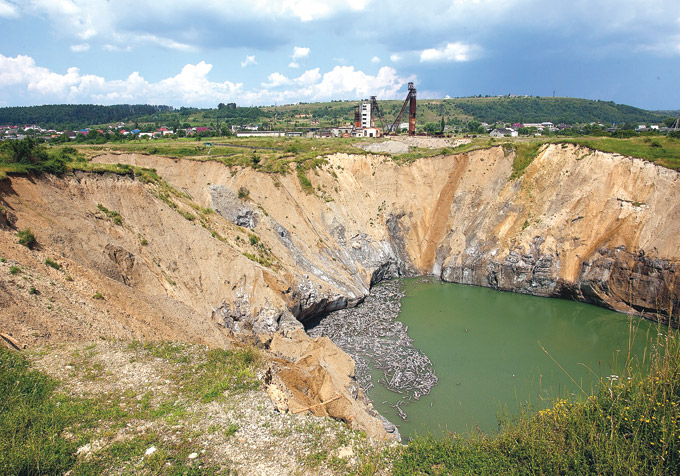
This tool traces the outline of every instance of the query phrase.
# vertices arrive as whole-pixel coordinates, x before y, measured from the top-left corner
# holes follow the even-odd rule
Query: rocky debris
[[[402,154],[410,152],[410,147],[402,142],[390,140],[380,142],[375,142],[367,144],[361,144],[359,147],[369,152],[377,153],[398,154]]]
[[[13,228],[17,220],[17,216],[3,205],[4,202],[0,201],[0,229],[5,228]]]
[[[353,309],[340,310],[318,318],[306,327],[311,337],[324,336],[329,338],[354,359],[357,381],[362,390],[366,392],[374,385],[371,375],[371,369],[380,369],[384,375],[378,380],[380,384],[402,396],[395,405],[404,420],[407,414],[400,408],[428,393],[437,382],[432,363],[424,353],[413,346],[413,342],[407,334],[407,327],[397,320],[401,305],[400,301],[404,294],[398,281],[388,281],[374,287],[369,295],[362,304]]]
[[[326,416],[346,422],[351,428],[364,430],[370,438],[385,439],[400,439],[395,427],[389,432],[354,378],[355,365],[351,358],[326,337],[311,338],[300,329],[262,337],[266,349],[277,358],[271,359],[263,380],[268,387],[267,391],[279,410],[288,411],[293,414],[309,412],[317,416]]]
[[[115,264],[119,272],[119,276],[117,278],[125,284],[130,286],[132,283],[132,273],[135,262],[135,256],[130,252],[119,246],[110,243],[105,246],[105,251],[110,260]]]
[[[345,424],[307,412],[294,413],[278,410],[263,390],[229,392],[228,398],[206,403],[189,392],[180,376],[191,367],[199,368],[206,358],[207,348],[196,345],[170,344],[170,354],[179,349],[180,364],[172,357],[167,359],[147,350],[145,345],[132,346],[125,342],[100,341],[91,344],[63,345],[27,351],[34,366],[57,380],[63,393],[74,398],[95,398],[99,405],[120,405],[123,412],[136,412],[145,404],[152,410],[168,404],[173,410],[182,409],[169,418],[145,411],[122,426],[111,420],[101,420],[77,449],[76,457],[87,460],[93,457],[104,464],[103,474],[143,473],[137,464],[142,460],[156,457],[160,451],[180,465],[183,458],[194,468],[188,472],[201,472],[200,467],[221,468],[217,473],[260,476],[279,475],[304,476],[345,474],[331,464],[334,456],[348,458],[346,468],[356,469],[372,451],[380,451],[393,442],[367,438],[350,430]],[[149,434],[155,435],[156,441],[135,451],[129,467],[114,466],[121,462],[113,457],[110,461],[105,452],[115,446]],[[326,453],[329,457],[317,467],[305,465],[307,455]],[[83,370],[100,369],[95,372]]]
[[[212,207],[219,214],[231,222],[242,227],[253,229],[257,226],[259,218],[258,213],[251,209],[249,205],[238,197],[230,188],[220,185],[210,185],[209,190]]]

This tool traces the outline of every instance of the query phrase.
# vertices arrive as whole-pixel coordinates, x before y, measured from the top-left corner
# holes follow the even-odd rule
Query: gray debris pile
[[[371,374],[372,368],[381,370],[383,375],[379,379],[380,385],[402,396],[393,405],[397,410],[402,419],[406,420],[406,414],[401,407],[428,394],[437,381],[431,361],[423,352],[414,347],[412,339],[407,335],[408,327],[396,320],[400,310],[402,298],[404,294],[398,281],[388,281],[375,286],[362,304],[354,308],[336,311],[321,317],[307,324],[307,333],[313,337],[326,336],[353,358],[356,364],[355,372],[358,383],[364,391],[368,391],[373,385]]]

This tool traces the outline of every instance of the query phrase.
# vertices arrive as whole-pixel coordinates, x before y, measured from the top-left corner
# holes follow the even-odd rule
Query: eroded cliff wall
[[[357,304],[377,281],[403,275],[434,274],[445,280],[532,294],[581,300],[664,321],[678,316],[677,266],[680,261],[680,183],[678,173],[640,160],[564,145],[546,145],[520,179],[510,180],[514,155],[500,147],[463,154],[422,159],[403,166],[381,155],[334,155],[320,168],[307,172],[315,191],[304,191],[294,171],[284,175],[264,174],[250,168],[228,168],[218,162],[170,159],[156,156],[104,154],[95,161],[151,167],[181,194],[168,197],[167,191],[126,176],[81,174],[58,178],[12,177],[2,183],[3,229],[0,235],[7,259],[31,262],[36,279],[53,280],[38,297],[17,291],[21,279],[5,273],[0,288],[4,326],[30,343],[47,334],[68,336],[69,328],[88,331],[48,304],[49,293],[61,286],[66,295],[79,296],[71,307],[89,315],[106,306],[107,318],[92,317],[93,326],[116,328],[119,334],[173,338],[179,333],[190,339],[218,343],[226,330],[264,332],[294,327],[313,314]],[[16,229],[33,229],[41,248],[31,253],[16,244]],[[81,274],[81,280],[66,281],[42,264],[47,257],[58,259],[70,275]],[[122,224],[113,223],[99,207],[120,212]],[[104,302],[92,301],[91,294],[103,288]],[[41,309],[41,319],[26,309]]]

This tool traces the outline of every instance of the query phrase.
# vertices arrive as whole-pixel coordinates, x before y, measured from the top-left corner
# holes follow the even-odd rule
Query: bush
[[[245,187],[243,186],[238,189],[238,198],[244,200],[248,199],[249,197],[249,190]]]
[[[37,241],[34,235],[30,229],[25,229],[18,232],[17,231],[17,235],[19,239],[18,243],[23,245],[29,248],[29,249],[33,249],[36,245]]]

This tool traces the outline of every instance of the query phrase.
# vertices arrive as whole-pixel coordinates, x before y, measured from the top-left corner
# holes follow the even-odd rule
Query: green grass
[[[49,258],[48,257],[45,261],[45,263],[46,265],[51,267],[56,270],[61,270],[62,266]]]
[[[154,395],[148,388],[119,394],[108,393],[89,397],[70,397],[63,394],[61,384],[43,373],[32,369],[25,355],[0,347],[0,463],[0,475],[61,475],[71,472],[72,476],[108,474],[152,474],[156,475],[231,474],[227,465],[217,466],[210,463],[193,464],[187,457],[196,448],[191,442],[193,435],[187,431],[172,431],[173,438],[162,437],[163,428],[180,426],[189,415],[186,405],[174,397]],[[164,342],[151,344],[132,343],[129,347],[130,354],[142,359],[164,359],[174,364],[171,377],[184,386],[179,388],[187,402],[198,397],[204,401],[214,401],[257,386],[256,370],[260,360],[256,351],[248,349],[208,351],[185,345]],[[94,358],[98,350],[96,346],[89,346],[83,350],[74,352],[71,365],[82,378],[95,381],[106,376]],[[86,458],[78,457],[76,452],[79,447],[103,438],[107,445]],[[113,438],[117,431],[140,425],[144,422],[156,422],[156,427],[122,438]],[[226,438],[232,436],[240,427],[231,423],[223,429]],[[157,452],[148,457],[142,456],[150,446],[157,446]]]
[[[122,224],[122,218],[120,214],[116,211],[114,210],[110,210],[101,204],[98,204],[97,206],[99,210],[103,212],[107,217],[111,219],[114,224],[121,226]]]
[[[670,475],[680,473],[680,341],[676,331],[666,337],[660,337],[653,351],[649,372],[643,374],[640,365],[626,366],[615,379],[602,380],[598,393],[581,402],[556,401],[551,409],[535,412],[527,411],[514,419],[501,422],[501,429],[497,435],[488,436],[476,434],[465,438],[450,434],[440,439],[432,436],[416,437],[394,462],[394,475],[477,474],[481,475],[592,474]]]
[[[663,136],[640,136],[630,138],[590,137],[565,139],[560,141],[579,145],[604,152],[609,152],[643,159],[673,170],[680,170],[680,139]]]
[[[19,238],[18,243],[24,245],[30,249],[32,249],[37,245],[37,241],[34,235],[30,229],[25,229],[17,232],[17,237]]]

